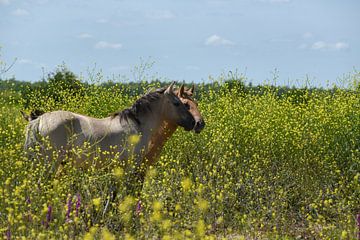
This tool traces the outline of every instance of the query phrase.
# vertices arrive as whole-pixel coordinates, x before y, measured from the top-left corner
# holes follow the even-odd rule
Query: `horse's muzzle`
[[[187,131],[189,131],[193,130],[196,123],[194,119],[195,118],[190,117],[192,118],[191,121],[185,121],[179,124],[181,126]]]
[[[196,132],[194,133],[199,133],[203,130],[205,126],[205,122],[202,120],[198,120],[200,121],[196,121],[195,124],[194,129],[192,129]]]

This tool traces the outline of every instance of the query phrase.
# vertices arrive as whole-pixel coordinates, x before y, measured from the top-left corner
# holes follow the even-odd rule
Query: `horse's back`
[[[116,145],[122,142],[118,140],[124,139],[132,130],[126,129],[115,119],[108,118],[102,119],[94,118],[79,114],[66,111],[56,111],[52,112],[46,113],[39,118],[40,121],[39,126],[39,132],[42,136],[50,138],[50,142],[54,144],[57,147],[69,145],[81,146],[84,142],[88,142],[93,145],[96,145],[103,150],[108,150],[111,145]]]
[[[86,140],[83,132],[90,127],[86,119],[79,117],[81,115],[66,111],[56,111],[43,114],[39,119],[39,124],[38,131],[40,135],[44,137],[48,137],[50,142],[53,147],[58,148],[65,147],[71,140],[76,145],[83,143]]]
[[[98,119],[79,114],[66,111],[54,111],[45,113],[38,118],[29,122],[26,139],[25,149],[33,148],[35,145],[42,144],[45,137],[45,142],[49,143],[51,148],[47,145],[42,145],[46,148],[42,148],[46,155],[52,156],[52,151],[55,150],[60,154],[57,158],[62,158],[63,154],[67,154],[69,150],[85,147],[85,149],[81,150],[82,154],[77,156],[77,162],[80,163],[87,159],[91,159],[93,155],[103,157],[102,152],[115,156],[120,159],[126,159],[129,153],[128,150],[131,150],[128,145],[128,136],[134,134],[138,134],[136,126],[130,123],[121,123],[120,118],[110,118]]]

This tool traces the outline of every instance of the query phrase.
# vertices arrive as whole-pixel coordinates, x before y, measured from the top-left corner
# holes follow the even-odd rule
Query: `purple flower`
[[[66,220],[66,222],[70,221],[70,215],[72,207],[72,197],[70,194],[69,197],[67,204]]]
[[[11,239],[11,232],[9,228],[8,229],[6,232],[6,239],[9,240]]]
[[[138,200],[136,207],[136,214],[139,215],[140,214],[142,209],[141,200]]]
[[[47,225],[48,227],[48,224],[51,220],[52,210],[52,206],[50,205],[49,204],[48,209],[46,216]]]
[[[81,208],[81,198],[79,193],[77,194],[76,209],[76,217],[78,217],[80,206]]]

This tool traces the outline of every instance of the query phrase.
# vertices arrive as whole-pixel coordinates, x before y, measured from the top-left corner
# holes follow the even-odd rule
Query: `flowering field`
[[[47,111],[62,109],[97,117],[105,117],[110,113],[130,106],[137,97],[126,89],[126,85],[106,87],[94,84],[82,86],[75,91],[61,88],[55,89],[56,99],[40,88],[30,92],[6,90],[0,92],[0,236],[8,239],[187,239],[356,239],[359,229],[357,215],[360,211],[360,92],[343,89],[323,90],[311,90],[303,89],[282,95],[277,88],[264,88],[260,91],[254,92],[222,83],[206,87],[199,85],[197,95],[200,110],[206,122],[206,127],[199,135],[179,129],[165,146],[158,162],[149,169],[141,196],[141,205],[133,196],[125,196],[122,190],[126,173],[122,164],[110,159],[103,169],[87,169],[73,168],[70,163],[57,170],[41,156],[36,162],[27,160],[23,152],[24,130],[27,123],[20,114],[20,110],[29,111],[37,107]],[[140,88],[149,89],[151,84],[142,84]],[[118,194],[113,198],[111,192],[118,188]]]

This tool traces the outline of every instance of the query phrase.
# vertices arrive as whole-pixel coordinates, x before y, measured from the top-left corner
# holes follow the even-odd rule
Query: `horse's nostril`
[[[201,120],[196,122],[198,123],[196,125],[201,127],[204,126],[204,122]]]
[[[197,121],[196,122],[194,127],[194,131],[197,133],[200,133],[204,127],[205,126],[205,122],[201,120]]]
[[[196,121],[195,125],[194,126],[195,129],[203,127],[202,126],[202,121]]]
[[[196,120],[192,120],[192,126],[196,127],[197,122],[194,121]]]

